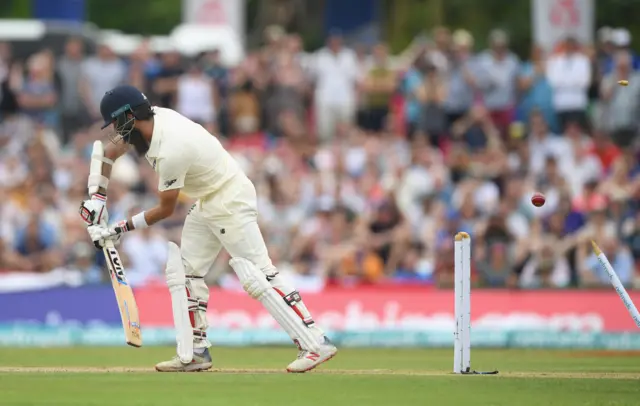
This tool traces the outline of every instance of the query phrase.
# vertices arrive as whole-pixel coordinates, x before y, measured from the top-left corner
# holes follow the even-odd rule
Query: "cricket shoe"
[[[193,359],[190,363],[186,364],[181,362],[178,356],[177,356],[170,360],[158,363],[155,367],[156,371],[161,372],[195,372],[204,371],[212,368],[212,359],[208,349],[205,349],[204,353],[198,354],[194,352]]]
[[[291,373],[303,373],[311,370],[334,357],[338,350],[325,335],[324,341],[320,346],[319,352],[314,352],[303,350],[300,351],[296,360],[295,360],[287,367],[287,371]]]

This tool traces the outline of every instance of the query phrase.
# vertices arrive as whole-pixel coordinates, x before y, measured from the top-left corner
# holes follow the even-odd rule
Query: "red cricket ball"
[[[531,198],[531,201],[534,206],[539,207],[543,206],[545,204],[546,200],[545,196],[543,194],[539,193],[535,193]]]

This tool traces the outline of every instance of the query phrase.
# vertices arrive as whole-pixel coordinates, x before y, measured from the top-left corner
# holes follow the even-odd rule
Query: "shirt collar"
[[[151,141],[149,147],[149,149],[146,154],[147,157],[157,158],[159,153],[160,145],[162,138],[161,122],[160,115],[158,109],[154,107],[153,109],[155,114],[153,117],[154,121],[154,124]]]

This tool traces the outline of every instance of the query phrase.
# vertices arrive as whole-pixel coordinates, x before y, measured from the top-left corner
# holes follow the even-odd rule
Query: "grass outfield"
[[[507,405],[511,406],[546,405],[640,405],[640,352],[509,350],[472,350],[472,365],[479,370],[500,369],[498,376],[457,376],[450,373],[452,361],[452,350],[428,349],[342,349],[332,361],[307,374],[285,374],[284,369],[297,353],[291,348],[213,348],[215,372],[184,374],[155,373],[153,369],[154,363],[173,356],[173,348],[116,348],[12,349],[0,348],[0,405],[111,405],[122,406],[145,405],[161,406],[194,404],[236,406],[287,405],[357,406],[396,405]]]

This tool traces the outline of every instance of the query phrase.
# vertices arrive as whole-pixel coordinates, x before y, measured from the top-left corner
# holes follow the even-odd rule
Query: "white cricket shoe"
[[[201,354],[194,353],[193,360],[187,364],[183,364],[177,356],[170,360],[158,363],[155,367],[156,371],[161,372],[195,372],[204,371],[212,368],[212,360],[208,348]]]
[[[304,350],[300,351],[296,360],[289,364],[287,371],[291,373],[303,373],[311,370],[334,357],[338,350],[327,337],[324,337],[324,343],[320,345],[320,348],[318,352],[313,352]]]

